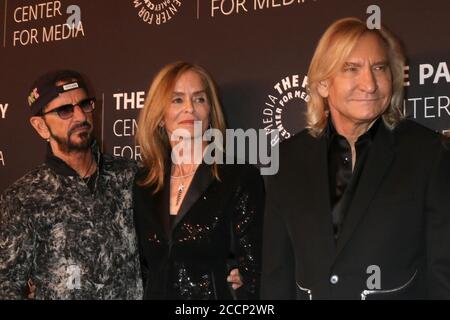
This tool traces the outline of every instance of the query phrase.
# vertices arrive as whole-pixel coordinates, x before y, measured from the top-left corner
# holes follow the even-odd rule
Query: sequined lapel
[[[197,201],[210,185],[214,179],[211,172],[211,166],[204,163],[202,163],[198,168],[189,187],[181,205],[179,209],[178,214],[172,227],[172,231]],[[168,183],[169,187],[170,190],[170,183]]]

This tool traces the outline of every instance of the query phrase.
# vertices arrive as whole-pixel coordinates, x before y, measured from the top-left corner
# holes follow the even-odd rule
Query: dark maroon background
[[[277,94],[273,86],[285,77],[298,74],[301,79],[305,75],[316,44],[326,27],[336,19],[351,16],[367,19],[366,9],[370,4],[380,5],[382,22],[401,38],[408,53],[410,72],[407,98],[436,97],[428,100],[428,105],[437,105],[437,96],[450,97],[450,83],[443,78],[435,84],[429,78],[424,85],[419,85],[419,64],[431,64],[436,69],[440,62],[450,63],[450,25],[448,19],[450,0],[411,1],[407,0],[359,1],[349,0],[308,0],[290,5],[255,11],[252,0],[246,0],[248,12],[239,14],[210,16],[211,0],[183,0],[178,12],[169,22],[158,26],[145,24],[139,17],[132,0],[107,1],[103,0],[61,0],[63,13],[70,4],[77,4],[81,9],[85,37],[35,45],[13,47],[13,31],[64,23],[67,16],[18,24],[13,21],[14,9],[23,5],[41,3],[46,1],[0,0],[0,104],[9,103],[6,119],[0,119],[0,150],[3,154],[5,166],[0,162],[0,191],[41,162],[45,151],[45,144],[29,125],[29,113],[26,101],[31,82],[41,74],[53,69],[70,68],[78,70],[87,75],[94,86],[100,103],[96,113],[96,129],[99,140],[103,136],[102,146],[106,152],[113,153],[115,148],[134,144],[134,137],[114,137],[113,126],[116,119],[135,119],[139,110],[115,110],[114,93],[145,91],[156,71],[165,64],[177,60],[187,60],[200,64],[209,70],[218,83],[229,127],[234,128],[263,128],[263,108],[269,94]],[[426,119],[423,102],[417,106],[417,120],[430,128],[441,131],[450,128],[450,116],[444,109],[438,118],[436,107],[428,109]],[[283,125],[294,134],[304,127],[305,104],[294,99],[283,112]],[[407,104],[407,111],[411,112],[411,103]],[[231,0],[224,2],[229,9]],[[201,14],[197,19],[197,8]],[[4,35],[7,41],[3,47]],[[7,7],[5,20],[5,2]]]

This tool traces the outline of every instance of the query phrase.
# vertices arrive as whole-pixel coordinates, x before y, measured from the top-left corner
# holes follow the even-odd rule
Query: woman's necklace
[[[176,206],[178,206],[180,204],[182,196],[184,192],[185,188],[185,184],[186,180],[185,179],[194,175],[196,171],[196,168],[189,173],[188,174],[184,174],[180,165],[177,166],[179,166],[179,170],[181,174],[182,175],[176,176],[171,175],[171,178],[175,180],[176,179],[181,179],[181,181],[178,186],[177,191],[176,202]]]

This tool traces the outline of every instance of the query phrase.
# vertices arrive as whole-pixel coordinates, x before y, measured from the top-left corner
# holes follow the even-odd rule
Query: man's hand
[[[242,279],[238,269],[236,268],[234,269],[232,269],[228,277],[227,278],[227,282],[231,283],[233,289],[235,290],[239,288],[243,285]]]

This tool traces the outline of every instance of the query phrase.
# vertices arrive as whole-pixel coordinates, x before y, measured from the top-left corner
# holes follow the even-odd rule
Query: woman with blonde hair
[[[202,67],[185,62],[175,62],[162,68],[154,78],[139,118],[137,141],[140,146],[144,167],[137,175],[134,188],[134,207],[146,299],[213,299],[258,298],[260,265],[260,251],[264,189],[262,179],[254,167],[247,165],[221,164],[216,162],[210,164],[205,161],[205,154],[211,144],[203,138],[208,128],[225,135],[225,122],[215,86],[210,76]],[[239,284],[228,285],[227,278],[230,270],[237,267],[242,275],[243,285],[235,291]]]

